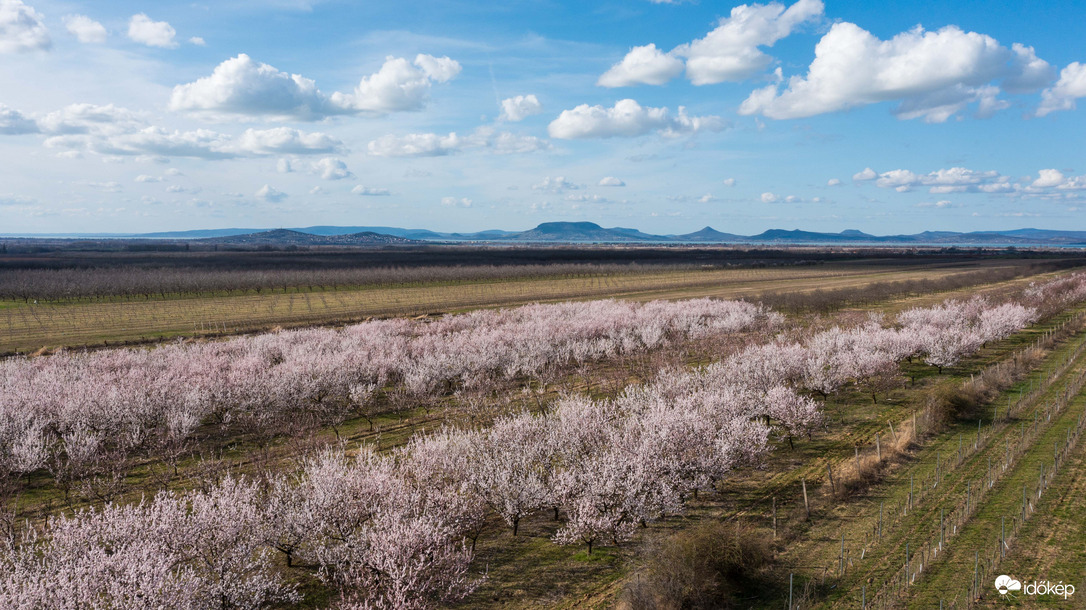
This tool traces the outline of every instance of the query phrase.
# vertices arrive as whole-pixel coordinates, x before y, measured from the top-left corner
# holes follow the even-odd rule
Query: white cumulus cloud
[[[1037,116],[1044,116],[1052,112],[1063,110],[1071,110],[1076,108],[1076,99],[1086,96],[1086,63],[1073,62],[1062,70],[1058,81],[1052,87],[1045,89],[1042,93],[1042,100],[1036,112]]]
[[[259,198],[269,202],[279,202],[283,200],[287,197],[287,194],[274,188],[267,184],[264,184],[254,195]]]
[[[620,62],[614,65],[598,79],[597,85],[610,88],[631,86],[639,84],[662,85],[682,73],[684,65],[682,60],[669,53],[665,53],[652,44],[642,46],[633,47]]]
[[[51,40],[41,14],[37,13],[34,8],[26,5],[20,0],[0,0],[0,53],[10,53],[46,50],[51,47]]]
[[[779,200],[778,196],[771,192],[765,192],[761,194],[760,199],[763,203],[773,203]]]
[[[342,160],[330,157],[325,157],[313,163],[313,169],[325,180],[339,180],[355,177]]]
[[[400,136],[390,134],[369,142],[368,147],[369,154],[376,156],[389,157],[418,156],[440,156],[449,154],[460,149],[463,144],[463,139],[454,132],[446,135],[427,133],[408,134]]]
[[[272,66],[255,61],[244,53],[220,63],[211,75],[174,88],[170,100],[170,110],[214,114],[252,115],[273,118],[292,118],[307,120],[322,118],[330,113],[328,100],[317,88],[314,81],[298,75],[282,72]]]
[[[449,207],[459,207],[468,208],[472,206],[473,202],[470,198],[443,197],[441,200],[441,205]]]
[[[580,185],[572,182],[561,176],[553,177],[547,176],[541,182],[530,186],[534,190],[539,190],[551,192],[561,192],[567,190],[575,190],[580,188]]]
[[[598,186],[617,187],[621,187],[626,186],[625,182],[618,178],[612,176],[608,176],[603,178],[599,181]]]
[[[901,193],[923,186],[929,187],[929,193],[940,194],[963,192],[983,192],[990,193],[1009,192],[1014,190],[1009,177],[1003,176],[996,171],[976,171],[961,167],[954,167],[947,169],[941,169],[925,174],[916,174],[908,170],[901,169],[893,170],[879,174],[876,185],[883,188],[893,188]]]
[[[40,130],[36,121],[17,110],[0,104],[0,135],[18,135],[23,134],[38,133]]]
[[[154,21],[144,13],[139,13],[130,18],[128,30],[128,37],[135,42],[150,46],[164,48],[177,48],[178,44],[175,39],[176,31],[167,21]]]
[[[868,181],[876,179],[879,175],[871,168],[869,167],[853,175],[852,178],[855,181]]]
[[[837,178],[832,178],[827,181],[827,186],[833,187],[836,186],[840,186],[843,184],[841,180]]]
[[[106,41],[108,35],[104,26],[100,23],[87,16],[78,14],[64,16],[63,21],[68,32],[74,35],[81,43],[102,43]]]
[[[547,142],[539,138],[498,131],[488,127],[480,127],[467,136],[459,136],[455,131],[445,135],[432,133],[420,133],[400,135],[390,134],[369,142],[368,149],[370,155],[388,157],[441,156],[471,149],[485,150],[497,154],[509,154],[526,153],[545,150],[550,147]]]
[[[1064,183],[1066,179],[1064,174],[1060,171],[1056,169],[1040,169],[1038,178],[1032,182],[1031,186],[1039,188],[1054,187],[1058,186]]]
[[[462,70],[459,63],[447,57],[438,58],[420,53],[412,64],[403,58],[388,57],[378,72],[362,79],[352,93],[332,93],[331,102],[339,108],[355,111],[384,113],[398,111],[420,110],[428,100],[432,82],[444,83],[455,77]]]
[[[362,196],[387,196],[391,195],[390,189],[365,186],[361,185],[357,185],[351,189],[351,193]]]
[[[611,109],[598,105],[591,106],[584,104],[563,112],[547,127],[551,137],[562,139],[632,137],[643,135],[655,131],[665,135],[673,135],[707,130],[718,131],[727,127],[726,123],[717,116],[692,117],[687,115],[684,107],[680,106],[675,116],[666,108],[643,107],[631,98],[617,101]]]
[[[801,118],[886,101],[899,101],[895,114],[901,119],[921,118],[928,122],[941,123],[974,103],[978,103],[978,116],[987,116],[1009,105],[998,97],[1001,88],[991,83],[998,81],[1016,92],[1037,87],[1048,67],[1047,63],[1037,59],[1032,49],[1017,44],[1010,50],[989,36],[948,26],[936,31],[926,31],[920,26],[883,41],[853,23],[839,22],[816,44],[815,57],[805,76],[793,76],[783,85],[775,84],[756,90],[740,105],[739,113],[746,115],[758,114],[777,119]]]
[[[671,52],[675,55],[686,57],[686,71],[688,77],[694,85],[701,85],[743,80],[767,69],[774,59],[761,51],[758,47],[769,46],[792,33],[800,25],[823,16],[824,6],[820,0],[800,0],[786,9],[781,3],[740,5],[733,8],[729,17],[722,18],[717,27],[703,38],[681,46]]]
[[[513,122],[520,121],[529,116],[537,115],[543,112],[542,105],[534,94],[520,95],[502,100],[501,105],[502,110],[498,120]]]
[[[216,66],[211,75],[186,84],[176,86],[171,94],[170,109],[194,112],[213,118],[221,116],[249,116],[275,119],[318,120],[337,114],[383,113],[421,109],[428,101],[432,82],[447,82],[460,72],[460,64],[446,57],[439,58],[422,54],[418,55],[413,64],[402,58],[388,57],[378,72],[363,78],[352,93],[335,92],[330,97],[321,92],[312,79],[281,71],[270,65],[256,61],[246,54],[240,54]]]
[[[343,148],[342,142],[337,138],[321,132],[305,132],[293,128],[280,127],[263,130],[248,129],[240,135],[232,145],[232,149],[242,153],[257,155],[292,154],[318,154],[336,152]]]

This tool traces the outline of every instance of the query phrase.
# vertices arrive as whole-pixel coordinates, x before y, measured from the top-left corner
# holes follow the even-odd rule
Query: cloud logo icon
[[[1000,575],[995,582],[995,586],[1000,594],[1004,595],[1008,593],[1008,591],[1019,591],[1023,588],[1021,582],[1006,575]]]

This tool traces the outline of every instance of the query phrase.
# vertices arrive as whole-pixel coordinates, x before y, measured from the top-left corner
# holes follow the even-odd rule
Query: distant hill
[[[416,244],[420,242],[406,238],[366,231],[342,235],[320,235],[285,229],[277,229],[238,235],[207,238],[196,240],[200,242],[225,245],[252,246],[352,246],[406,244]]]
[[[548,222],[539,225],[533,229],[502,238],[519,241],[572,242],[620,242],[643,241],[671,241],[668,237],[645,234],[634,229],[620,228],[604,228],[597,224],[590,222]]]
[[[678,241],[693,242],[734,242],[743,239],[743,236],[718,231],[706,225],[702,230],[687,234],[669,236]]]
[[[263,229],[227,228],[225,229],[213,229],[148,233],[126,235],[132,237],[158,239],[199,239],[221,237],[250,234],[263,231]]]
[[[954,232],[950,231],[926,231],[914,234],[877,236],[854,229],[834,233],[800,230],[772,229],[750,236],[721,232],[708,226],[692,233],[676,235],[654,235],[630,228],[617,227],[605,228],[593,222],[559,222],[544,222],[527,231],[487,230],[476,232],[446,232],[378,226],[316,226],[270,230],[237,228],[199,230],[137,234],[87,234],[65,235],[64,238],[85,239],[92,238],[170,240],[195,240],[209,243],[260,246],[314,246],[323,245],[356,246],[445,242],[481,242],[504,243],[534,242],[547,243],[711,243],[788,245],[793,244],[918,245],[949,246],[1086,246],[1086,231],[1043,230],[1030,228],[999,231]],[[18,237],[46,238],[51,236],[19,235]]]

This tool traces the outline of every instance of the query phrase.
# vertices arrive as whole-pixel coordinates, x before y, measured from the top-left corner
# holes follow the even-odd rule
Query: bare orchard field
[[[526,303],[609,298],[641,300],[711,297],[754,300],[765,299],[770,306],[788,310],[797,295],[826,294],[829,303],[841,301],[840,291],[861,291],[870,286],[909,282],[947,283],[945,288],[982,284],[995,279],[1032,276],[1069,263],[1063,258],[1043,262],[1022,258],[977,259],[963,256],[960,260],[942,258],[928,262],[901,262],[876,258],[816,265],[725,269],[636,269],[594,274],[504,279],[418,282],[408,285],[379,285],[348,288],[302,287],[258,294],[194,294],[162,298],[116,298],[88,301],[24,302],[16,299],[0,303],[0,353],[28,353],[46,349],[152,341],[181,336],[226,335],[285,327],[346,323],[372,318],[428,315]]]

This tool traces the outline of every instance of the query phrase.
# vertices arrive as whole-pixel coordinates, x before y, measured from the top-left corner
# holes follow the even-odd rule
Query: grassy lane
[[[1055,480],[1046,492],[1038,510],[1019,533],[999,568],[997,573],[1010,575],[1024,583],[1045,580],[1072,584],[1076,589],[1072,600],[1065,601],[1057,596],[1002,598],[984,583],[981,606],[986,608],[1033,605],[1057,608],[1086,608],[1086,500],[1086,443],[1080,442],[1061,468]]]
[[[832,585],[824,602],[825,607],[854,608],[865,594],[870,603],[882,588],[888,589],[882,600],[893,606],[898,597],[896,587],[901,581],[907,544],[912,574],[924,566],[924,573],[916,578],[921,589],[947,555],[938,556],[940,522],[946,523],[943,539],[957,546],[956,523],[982,522],[983,517],[970,517],[986,500],[984,485],[989,475],[998,482],[1006,476],[1002,470],[1010,446],[1013,463],[1015,442],[1021,436],[1021,423],[1053,402],[1069,378],[1082,370],[1079,362],[1045,390],[1036,392],[1032,400],[1026,400],[1011,420],[1004,419],[1007,402],[1033,386],[1040,388],[1041,380],[1058,371],[1063,360],[1086,340],[1085,333],[1079,333],[1073,340],[1055,350],[1038,370],[987,407],[981,416],[985,424],[978,439],[976,424],[955,425],[931,440],[903,464],[893,467],[882,483],[836,507],[828,519],[813,526],[792,554],[824,568]],[[841,579],[841,536],[845,535],[844,575]],[[1000,421],[991,426],[993,407],[1001,409]],[[932,600],[924,599],[918,607],[925,607]],[[882,537],[878,536],[881,511]]]
[[[1045,489],[1043,494],[1038,493],[1042,473],[1051,473],[1057,452],[1064,448],[1070,431],[1076,430],[1086,410],[1086,396],[1079,395],[1048,424],[1048,428],[995,486],[979,511],[960,531],[939,562],[934,563],[918,582],[908,600],[909,608],[929,608],[937,606],[939,600],[966,600],[969,595],[969,586],[974,570],[979,565],[980,574],[979,593],[997,597],[993,585],[985,575],[997,566],[998,556],[993,556],[999,545],[1001,530],[1005,522],[1008,534],[1025,515],[1031,528],[1044,528],[1045,510],[1038,514],[1034,511],[1052,501],[1052,489]],[[1029,548],[1021,538],[1007,542],[1012,548]],[[1030,608],[1040,600],[1019,597],[1020,601]],[[1067,574],[1067,581],[1081,580],[1083,572]],[[1025,582],[1025,575],[1037,572],[1030,570],[1016,574]],[[1064,462],[1064,473],[1075,473],[1072,462],[1070,470]],[[1061,580],[1057,574],[1052,574],[1056,581]]]

